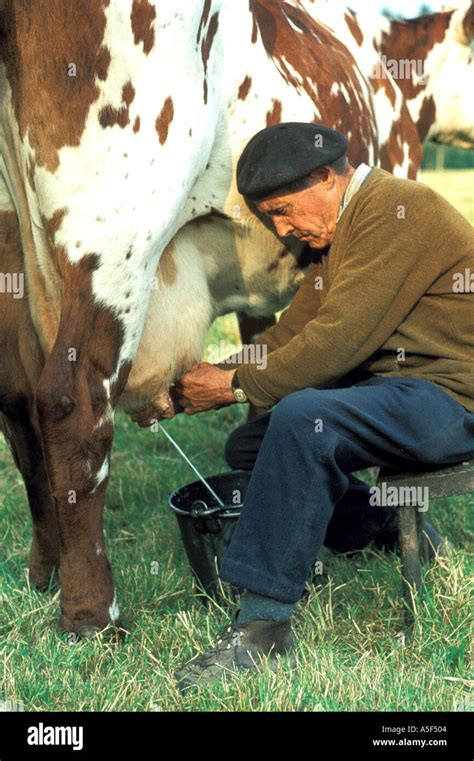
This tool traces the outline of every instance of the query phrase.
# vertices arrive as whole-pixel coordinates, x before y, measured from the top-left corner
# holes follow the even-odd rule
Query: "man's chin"
[[[310,248],[315,249],[320,249],[325,248],[328,246],[328,242],[324,239],[316,238],[311,238],[306,241],[307,244]]]

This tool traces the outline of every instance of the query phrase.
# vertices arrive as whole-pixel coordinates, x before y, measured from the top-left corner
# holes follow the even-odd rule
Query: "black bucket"
[[[249,471],[238,470],[214,476],[205,479],[225,505],[220,505],[200,480],[193,482],[174,491],[170,496],[168,502],[170,508],[176,515],[186,553],[194,575],[199,585],[207,595],[222,602],[224,595],[234,600],[241,590],[230,585],[224,584],[219,580],[219,572],[224,554],[229,544],[237,522],[251,474]]]

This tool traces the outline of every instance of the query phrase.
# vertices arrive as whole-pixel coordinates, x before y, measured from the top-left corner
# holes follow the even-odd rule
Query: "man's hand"
[[[231,384],[236,370],[222,370],[206,361],[195,365],[181,377],[175,388],[178,401],[186,414],[190,415],[231,404],[235,402]]]

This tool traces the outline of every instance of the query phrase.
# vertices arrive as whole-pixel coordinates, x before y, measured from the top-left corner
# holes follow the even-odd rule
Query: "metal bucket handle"
[[[193,519],[197,519],[209,516],[221,511],[223,507],[219,506],[211,508],[210,509],[204,500],[196,500],[192,505],[190,513]]]

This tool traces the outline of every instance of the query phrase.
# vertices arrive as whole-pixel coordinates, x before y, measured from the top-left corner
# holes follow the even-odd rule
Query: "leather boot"
[[[179,689],[184,690],[192,686],[209,684],[236,670],[245,669],[258,670],[258,666],[265,662],[275,671],[279,662],[277,656],[289,655],[294,659],[295,644],[289,619],[281,622],[262,620],[252,621],[241,627],[236,622],[237,614],[230,625],[226,627],[217,641],[216,646],[206,653],[196,656],[181,667],[175,674]]]

